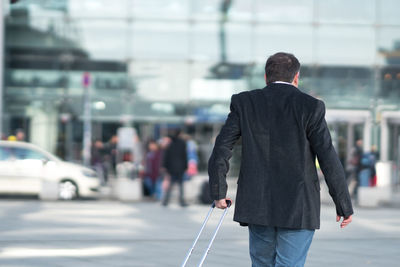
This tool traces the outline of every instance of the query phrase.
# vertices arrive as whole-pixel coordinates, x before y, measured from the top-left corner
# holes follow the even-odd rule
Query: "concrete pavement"
[[[126,203],[115,201],[104,201],[42,202],[35,200],[0,200],[0,266],[132,266],[179,266],[191,245],[209,208],[208,206],[192,205],[184,209],[174,204],[165,208],[154,202]],[[356,215],[352,224],[347,229],[340,229],[335,221],[335,212],[333,206],[322,205],[321,230],[317,231],[308,256],[307,267],[334,266],[399,266],[400,258],[400,210],[391,208],[373,209],[356,209]],[[225,220],[204,266],[250,266],[247,229],[232,221],[233,210],[231,210]],[[222,211],[216,209],[192,259],[187,266],[195,266],[207,244]]]

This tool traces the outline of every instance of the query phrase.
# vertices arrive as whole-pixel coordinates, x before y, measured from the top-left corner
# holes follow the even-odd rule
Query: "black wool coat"
[[[298,229],[318,229],[320,225],[320,186],[316,168],[316,155],[329,188],[329,192],[336,206],[336,213],[341,216],[348,216],[353,214],[352,205],[345,179],[345,173],[333,146],[328,128],[325,119],[325,106],[323,102],[302,92],[294,86],[284,83],[272,83],[264,88],[240,93],[231,97],[231,111],[216,140],[208,167],[211,196],[216,200],[225,198],[227,190],[226,176],[233,147],[237,140],[242,136],[242,156],[236,200],[234,220],[244,225],[251,224]]]

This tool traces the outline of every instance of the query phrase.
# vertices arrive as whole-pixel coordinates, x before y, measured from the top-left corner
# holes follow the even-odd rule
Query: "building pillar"
[[[0,6],[0,136],[4,133],[3,130],[3,108],[4,80],[3,81],[4,73],[4,53],[5,47],[4,36],[5,22],[4,24],[6,14],[8,11],[8,0],[6,1],[1,1]]]
[[[380,148],[380,155],[381,161],[388,161],[389,151],[389,135],[387,119],[383,116],[382,115],[381,122],[381,129]]]
[[[354,124],[350,122],[347,125],[347,137],[346,156],[347,161],[350,159],[352,150],[355,144],[354,131]]]
[[[48,151],[52,153],[55,153],[57,134],[57,117],[58,113],[55,109],[49,110],[50,108],[46,106],[46,110],[42,108],[38,107],[28,107],[28,114],[31,119],[30,122],[30,137],[31,143],[35,144]]]
[[[369,152],[371,149],[371,143],[372,137],[371,139],[372,131],[372,120],[371,115],[368,115],[365,119],[364,127],[363,132],[363,149],[365,152]]]

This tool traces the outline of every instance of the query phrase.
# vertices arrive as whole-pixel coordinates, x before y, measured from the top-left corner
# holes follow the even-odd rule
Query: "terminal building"
[[[230,96],[235,93],[265,86],[263,68],[268,56],[279,51],[293,52],[302,64],[299,89],[325,101],[327,108],[326,116],[336,148],[344,165],[356,140],[362,139],[365,152],[376,146],[382,161],[399,162],[400,136],[400,17],[398,13],[400,2],[395,0],[320,1],[314,0],[123,0],[16,0],[8,2],[3,0],[3,54],[2,133],[5,138],[21,128],[25,133],[26,139],[68,160],[81,161],[85,94],[90,94],[92,138],[108,141],[121,125],[135,127],[143,141],[150,136],[156,138],[166,134],[168,128],[182,126],[199,143],[200,169],[204,170],[213,140],[223,124],[229,109]]]

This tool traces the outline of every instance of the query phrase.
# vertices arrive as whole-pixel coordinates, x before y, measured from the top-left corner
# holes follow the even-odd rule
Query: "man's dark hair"
[[[288,82],[290,83],[294,80],[295,76],[300,70],[300,64],[298,60],[294,55],[289,53],[279,52],[269,57],[267,61],[265,66],[265,70],[266,80],[267,84],[278,81]]]

